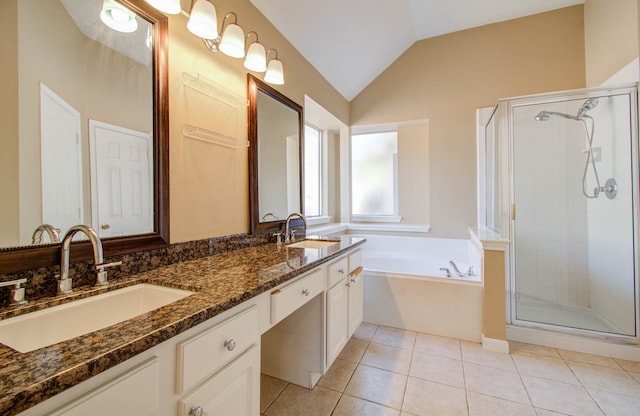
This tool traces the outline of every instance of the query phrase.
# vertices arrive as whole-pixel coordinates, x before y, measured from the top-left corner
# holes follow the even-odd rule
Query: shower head
[[[586,100],[578,111],[576,116],[576,120],[581,118],[589,111],[596,107],[598,103],[598,98],[594,97]]]

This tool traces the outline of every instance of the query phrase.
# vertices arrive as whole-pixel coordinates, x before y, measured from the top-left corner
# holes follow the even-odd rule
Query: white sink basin
[[[305,240],[295,243],[287,245],[290,247],[295,248],[299,248],[320,249],[325,248],[339,243],[339,241],[323,240],[318,240],[308,239],[310,240]]]
[[[28,352],[89,333],[129,319],[161,307],[190,295],[194,292],[149,284],[139,284],[98,295],[0,321],[0,342],[22,353]]]

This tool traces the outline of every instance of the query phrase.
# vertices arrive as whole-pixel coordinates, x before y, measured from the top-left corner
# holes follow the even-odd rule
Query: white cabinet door
[[[327,329],[327,368],[331,365],[346,343],[348,339],[348,322],[347,318],[348,310],[348,301],[347,280],[342,280],[327,291],[327,321],[326,325]]]
[[[363,273],[361,272],[356,274],[353,274],[348,277],[349,281],[348,296],[348,335],[350,338],[363,320]]]
[[[186,397],[179,401],[179,416],[197,415],[207,416],[222,415],[245,416],[259,416],[260,390],[260,353],[258,345],[252,347],[230,364],[208,380]]]

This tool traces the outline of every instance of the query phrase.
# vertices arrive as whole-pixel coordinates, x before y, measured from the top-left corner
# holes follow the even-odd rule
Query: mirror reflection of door
[[[150,133],[144,133],[101,122],[90,120],[91,165],[92,211],[92,226],[101,238],[124,235],[149,233],[153,231],[152,157],[152,138]]]
[[[80,139],[80,113],[43,84],[40,84],[41,106],[41,167],[42,189],[42,223],[51,225],[63,234],[72,226],[83,223],[82,190],[82,169]]]

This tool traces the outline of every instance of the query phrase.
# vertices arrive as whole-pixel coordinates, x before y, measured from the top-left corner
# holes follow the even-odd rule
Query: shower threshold
[[[627,336],[634,336],[634,334],[625,334],[622,330],[606,320],[599,314],[590,308],[570,305],[559,305],[547,302],[528,300],[518,300],[516,305],[516,320],[521,321],[591,331]]]

